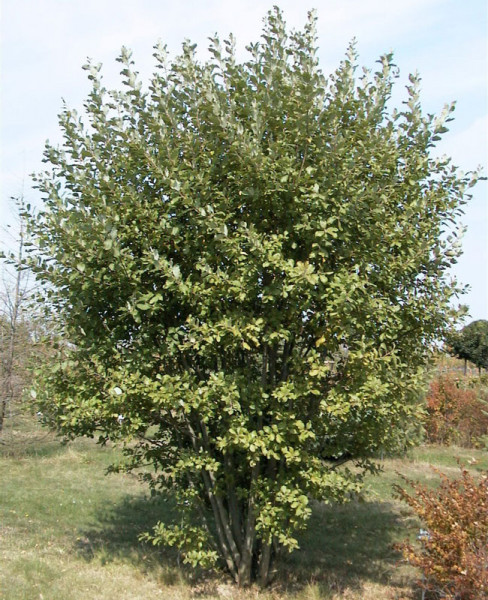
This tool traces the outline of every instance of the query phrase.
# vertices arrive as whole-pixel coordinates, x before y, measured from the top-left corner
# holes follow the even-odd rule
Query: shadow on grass
[[[298,591],[311,583],[318,587],[322,597],[327,598],[332,593],[359,590],[368,582],[400,587],[406,583],[392,577],[392,572],[400,556],[393,546],[403,535],[405,527],[397,508],[391,503],[372,502],[364,503],[353,502],[340,506],[327,506],[316,504],[307,531],[300,536],[300,550],[285,556],[278,562],[278,574],[272,587],[277,591],[288,592]],[[213,574],[182,567],[179,561],[177,552],[171,549],[156,547],[139,541],[140,534],[151,530],[158,521],[170,521],[176,515],[173,501],[155,497],[140,496],[128,498],[97,515],[97,527],[83,533],[77,543],[77,551],[87,560],[97,559],[104,563],[116,560],[128,561],[145,573],[153,573],[165,586],[180,583],[193,583],[203,578],[212,586]]]
[[[179,554],[173,549],[153,545],[139,540],[141,533],[150,532],[159,521],[170,522],[175,514],[174,504],[170,499],[166,500],[161,497],[140,496],[127,496],[122,501],[103,510],[96,515],[97,525],[91,529],[82,531],[77,539],[76,552],[87,561],[98,560],[105,564],[115,561],[128,562],[145,573],[153,573],[165,586],[191,580],[189,571],[180,564]]]
[[[394,576],[395,568],[401,557],[400,553],[394,548],[394,544],[404,537],[405,527],[402,516],[391,502],[352,502],[344,505],[315,505],[309,526],[299,539],[300,549],[296,552],[282,558],[280,566],[281,575],[277,581],[283,585],[300,588],[306,583],[312,582],[317,586],[326,599],[330,593],[343,592],[348,589],[355,591],[360,590],[366,582],[387,585],[394,587],[402,587],[406,584],[398,576]]]

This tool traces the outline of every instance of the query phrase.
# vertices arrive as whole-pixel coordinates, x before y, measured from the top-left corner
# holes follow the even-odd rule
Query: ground
[[[172,600],[222,600],[226,599],[245,600],[413,600],[420,597],[413,587],[417,573],[403,563],[392,545],[408,536],[415,537],[419,526],[408,508],[392,497],[392,484],[400,481],[398,473],[435,485],[437,477],[428,464],[435,465],[448,474],[457,474],[456,456],[474,471],[488,468],[488,455],[484,451],[430,446],[419,447],[404,459],[382,460],[383,474],[367,480],[364,501],[355,501],[343,506],[315,505],[309,529],[300,538],[300,550],[282,559],[279,576],[265,593],[255,588],[240,592],[222,575],[197,572],[180,565],[177,554],[139,543],[138,535],[171,511],[171,505],[149,497],[145,486],[133,475],[105,474],[106,467],[119,456],[115,448],[99,448],[92,440],[78,440],[65,446],[32,422],[32,417],[25,417],[16,430],[11,426],[0,449],[0,599],[5,600],[133,600],[145,598]]]

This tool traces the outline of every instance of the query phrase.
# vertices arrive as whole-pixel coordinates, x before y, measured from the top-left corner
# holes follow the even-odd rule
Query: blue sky
[[[39,199],[30,182],[29,174],[42,168],[42,153],[45,140],[59,140],[57,117],[63,97],[71,107],[80,108],[89,88],[82,66],[87,57],[102,63],[106,86],[118,86],[118,63],[114,62],[123,44],[132,49],[138,70],[144,78],[152,72],[152,47],[160,38],[174,55],[186,37],[197,43],[204,59],[208,36],[218,32],[222,37],[234,32],[243,57],[245,45],[259,38],[263,17],[274,3],[260,0],[182,0],[178,3],[166,0],[2,0],[1,17],[1,139],[0,249],[11,242],[3,226],[13,222],[10,197],[22,195],[34,205]],[[326,74],[336,68],[351,38],[357,38],[360,65],[371,67],[381,54],[393,50],[401,75],[394,98],[396,104],[401,103],[408,74],[417,70],[422,78],[422,104],[426,112],[438,113],[446,102],[457,100],[456,119],[436,152],[450,155],[460,168],[468,170],[488,163],[488,89],[487,4],[485,0],[314,0],[307,2],[283,0],[279,4],[290,27],[301,27],[310,8],[317,8],[321,67]],[[464,254],[453,273],[472,289],[461,301],[470,305],[471,319],[488,318],[488,182],[480,182],[462,220],[468,230],[464,238]]]

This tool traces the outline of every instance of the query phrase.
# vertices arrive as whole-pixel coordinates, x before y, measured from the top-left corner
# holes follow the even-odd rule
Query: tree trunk
[[[219,507],[210,478],[207,472],[203,470],[202,475],[205,486],[212,510],[217,534],[218,542],[222,558],[224,559],[229,571],[236,581],[238,578],[238,567],[240,562],[240,558],[238,552],[236,552],[235,545],[230,548],[228,535],[226,535],[226,528],[222,521],[222,513]]]
[[[258,582],[261,587],[265,587],[269,582],[269,578],[271,562],[272,554],[272,542],[268,543],[263,543],[263,544],[259,561],[258,576]]]
[[[249,587],[252,581],[252,568],[253,550],[255,538],[255,522],[254,509],[248,517],[248,524],[241,554],[240,565],[239,563],[237,582],[240,587]]]
[[[4,397],[3,395],[2,400],[0,407],[0,434],[2,433],[3,429],[4,421],[6,416],[7,406],[7,400],[5,396]]]
[[[253,551],[255,544],[255,529],[256,523],[254,490],[259,474],[260,465],[258,462],[252,469],[249,493],[248,507],[245,531],[244,537],[241,549],[240,564],[239,562],[237,582],[240,587],[246,587],[250,585],[252,580],[252,569]]]
[[[242,550],[242,540],[243,534],[241,521],[242,517],[241,511],[235,488],[232,483],[227,483],[227,491],[228,509],[231,529],[240,554]],[[225,457],[225,464],[229,473],[234,473],[234,462],[231,456],[227,455]]]

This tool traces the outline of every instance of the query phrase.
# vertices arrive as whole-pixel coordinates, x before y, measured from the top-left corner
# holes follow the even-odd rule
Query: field
[[[457,472],[456,456],[475,470],[488,468],[487,452],[457,448],[420,447],[404,459],[382,460],[383,474],[368,480],[364,501],[341,506],[315,506],[309,529],[301,538],[301,548],[281,562],[281,574],[268,591],[255,590],[237,591],[223,575],[193,571],[180,565],[177,554],[139,543],[138,535],[171,511],[171,506],[148,496],[147,489],[133,476],[118,474],[105,475],[106,467],[119,456],[114,448],[100,448],[88,439],[64,445],[34,424],[27,428],[24,423],[19,431],[13,431],[0,448],[0,599],[5,600],[132,600],[145,598],[173,600],[201,599],[272,600],[350,600],[415,599],[421,596],[413,590],[417,573],[402,563],[392,544],[408,536],[415,537],[419,526],[406,507],[392,497],[392,484],[399,481],[398,471],[417,480],[436,482],[436,475],[428,465],[432,463],[448,474]]]

